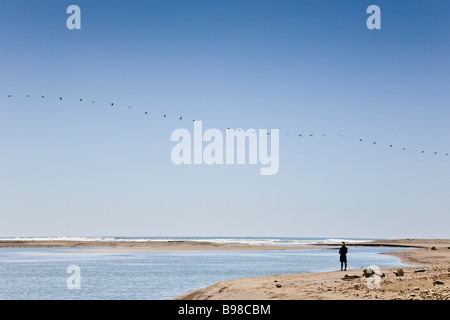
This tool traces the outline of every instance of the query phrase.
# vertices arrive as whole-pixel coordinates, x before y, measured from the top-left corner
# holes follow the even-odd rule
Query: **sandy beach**
[[[419,249],[400,251],[389,253],[398,257],[405,263],[418,266],[402,268],[403,276],[397,268],[384,268],[380,270],[381,277],[369,279],[363,276],[363,269],[357,269],[319,273],[294,274],[230,280],[220,282],[208,287],[187,293],[174,298],[180,300],[285,300],[423,300],[450,300],[450,240],[446,239],[439,240],[419,239],[404,239],[400,240],[391,240],[375,241],[364,245],[373,245],[407,247],[414,247]],[[372,281],[379,279],[378,286]],[[348,244],[350,249],[353,244]]]
[[[388,253],[397,256],[404,263],[414,265],[414,267],[402,268],[403,275],[399,274],[397,268],[383,268],[379,271],[382,277],[370,278],[364,277],[363,269],[317,273],[278,275],[264,277],[237,279],[232,279],[220,282],[205,288],[186,293],[174,298],[178,300],[291,300],[302,299],[306,300],[389,299],[413,300],[420,299],[450,299],[450,239],[397,239],[393,240],[380,240],[364,243],[348,243],[349,250],[354,246],[379,246],[398,247],[399,251]],[[145,241],[141,242],[127,241],[92,241],[58,240],[0,240],[0,248],[76,248],[89,252],[153,252],[210,251],[278,250],[302,250],[322,248],[335,248],[339,245],[282,246],[264,245],[222,244],[200,241]],[[372,283],[376,280],[379,285],[375,288]],[[417,248],[413,250],[400,250],[403,248]]]

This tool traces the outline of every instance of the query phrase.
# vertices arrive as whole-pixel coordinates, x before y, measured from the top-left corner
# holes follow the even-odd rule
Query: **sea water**
[[[208,286],[220,281],[232,279],[282,274],[331,271],[340,269],[339,256],[336,249],[253,251],[158,252],[110,253],[85,252],[79,249],[59,248],[32,248],[28,249],[4,248],[0,250],[0,299],[119,299],[126,300],[149,299],[170,299],[186,292]],[[383,247],[349,247],[348,258],[348,269],[364,268],[373,265],[388,267],[406,266],[396,257],[379,253],[390,252],[400,249]],[[72,289],[67,280],[74,275],[71,272],[67,273],[69,266],[76,266],[79,270],[79,289]],[[283,242],[291,244],[300,240],[286,239],[279,239],[276,244]],[[227,242],[242,243],[246,240],[240,240],[228,238]],[[260,239],[266,243],[275,239]]]

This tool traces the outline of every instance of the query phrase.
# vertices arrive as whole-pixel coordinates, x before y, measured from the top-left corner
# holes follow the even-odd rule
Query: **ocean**
[[[171,299],[183,293],[208,286],[220,281],[241,278],[283,274],[332,271],[340,269],[339,257],[336,249],[253,251],[160,252],[106,253],[85,252],[77,248],[1,248],[0,253],[0,299],[29,300],[93,299],[98,300],[114,299],[127,300],[160,300]],[[210,241],[218,243],[242,243],[251,244],[302,245],[317,243],[325,244],[345,242],[365,242],[373,239],[289,238],[190,237],[186,238],[178,237],[88,237],[55,238],[63,240],[102,240],[152,241],[173,240]],[[399,248],[357,246],[348,248],[348,270],[376,265],[381,268],[406,266],[396,257],[379,253],[399,250]]]

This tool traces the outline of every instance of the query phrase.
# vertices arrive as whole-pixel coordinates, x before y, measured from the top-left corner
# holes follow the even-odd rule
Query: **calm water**
[[[223,280],[239,278],[294,273],[332,271],[340,268],[337,250],[331,249],[234,252],[197,252],[161,253],[89,253],[78,250],[64,249],[0,249],[0,299],[170,299],[183,293],[210,285]],[[378,253],[399,250],[394,248],[370,247],[350,247],[348,255],[349,269],[377,265],[383,267],[404,266],[398,258]],[[67,289],[67,279],[72,275],[66,272],[71,264],[80,267],[80,289]]]

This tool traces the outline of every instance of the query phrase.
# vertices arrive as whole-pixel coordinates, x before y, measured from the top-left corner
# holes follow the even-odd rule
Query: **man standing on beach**
[[[341,271],[343,270],[343,266],[345,263],[345,267],[344,271],[346,271],[347,265],[347,256],[346,258],[347,250],[348,252],[346,245],[345,247],[345,242],[342,242],[342,245],[339,251],[340,257],[341,267]]]

